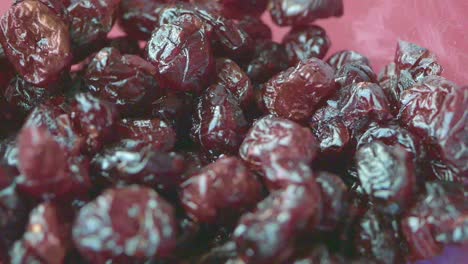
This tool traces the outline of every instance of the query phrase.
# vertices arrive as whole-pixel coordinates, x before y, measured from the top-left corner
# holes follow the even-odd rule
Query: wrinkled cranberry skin
[[[31,255],[44,261],[40,263],[62,264],[64,260],[68,250],[70,248],[71,228],[71,219],[68,219],[60,207],[53,203],[49,202],[45,202],[40,204],[32,210],[26,230],[23,236],[24,245]]]
[[[347,187],[341,178],[336,175],[326,172],[318,172],[316,175],[316,181],[320,189],[323,204],[322,211],[322,216],[319,223],[316,228],[317,230],[326,231],[331,231],[337,228],[338,225],[343,222],[343,219],[347,213],[349,204],[349,196]]]
[[[183,156],[175,153],[165,153],[152,150],[152,146],[138,141],[124,140],[115,145],[106,148],[100,153],[94,156],[91,162],[91,170],[96,179],[97,184],[110,185],[123,185],[136,183],[156,188],[166,193],[172,192],[180,182],[182,174],[185,172],[186,164]]]
[[[253,86],[249,78],[245,72],[233,61],[229,59],[225,58],[221,58],[216,60],[216,64],[217,78],[216,83],[223,86],[230,91],[233,96],[238,100],[242,107],[246,107],[250,105],[253,100]]]
[[[154,31],[147,45],[147,59],[156,67],[162,86],[172,90],[181,91],[190,91],[199,92],[208,85],[215,71],[215,64],[211,49],[211,45],[208,33],[204,28],[202,20],[192,15],[184,15],[170,24],[164,24]]]
[[[156,70],[152,65],[136,55],[121,55],[117,49],[113,48],[105,48],[98,52],[95,56],[87,68],[84,75],[84,82],[87,90],[99,98],[115,104],[122,115],[126,116],[138,113],[147,109],[150,102],[161,92],[158,83],[155,78]]]
[[[414,205],[403,217],[401,222],[403,233],[409,246],[412,260],[429,259],[439,254],[442,250],[443,244],[460,243],[466,243],[468,236],[466,230],[468,211],[466,203],[466,197],[463,186],[457,184],[445,182],[432,182],[426,184],[426,192],[419,197]]]
[[[468,154],[466,151],[466,139],[467,129],[466,125],[468,118],[468,114],[465,110],[468,100],[468,88],[459,87],[441,77],[435,76],[429,76],[422,80],[422,82],[405,91],[401,96],[401,106],[399,116],[401,124],[407,127],[409,131],[422,138],[425,144],[428,144],[428,154],[432,160],[439,160],[447,166],[452,175],[447,180],[463,181],[467,174],[468,170]]]
[[[132,186],[124,188],[107,190],[91,202],[81,208],[75,221],[72,232],[73,240],[80,253],[90,262],[100,264],[111,262],[122,263],[144,263],[156,256],[161,257],[169,256],[175,247],[176,237],[176,222],[172,206],[151,189],[137,186]],[[86,242],[91,239],[97,242],[98,248]],[[103,234],[101,230],[110,230]]]
[[[287,34],[283,39],[282,43],[285,47],[290,63],[290,65],[294,65],[301,61],[304,62],[313,57],[315,58],[322,59],[324,58],[331,44],[331,43],[325,31],[322,27],[315,25],[310,25],[308,26],[303,26],[293,27]]]
[[[403,91],[402,86],[398,84],[398,76],[396,66],[396,64],[392,62],[384,67],[379,74],[378,79],[379,84],[384,91],[389,101],[393,114],[397,114],[400,106],[399,102],[400,96]]]
[[[75,96],[74,100],[71,104],[70,116],[77,130],[86,140],[86,149],[88,153],[96,153],[107,143],[111,142],[113,139],[114,128],[119,116],[119,113],[114,105],[99,99],[93,96],[89,93],[80,93]]]
[[[68,26],[50,9],[45,5],[38,1],[32,0],[26,0],[11,7],[7,13],[0,19],[0,41],[5,50],[6,55],[16,70],[26,81],[36,85],[46,85],[55,82],[59,78],[61,73],[69,68],[72,58],[70,36]]]
[[[270,28],[259,18],[250,16],[244,16],[238,23],[237,25],[243,29],[252,39],[257,40],[271,40],[272,38],[272,32]]]
[[[304,184],[310,182],[313,178],[312,172],[307,163],[302,160],[299,160],[295,157],[290,157],[283,152],[272,152],[263,158],[261,163],[262,173],[260,174],[268,190],[271,191],[283,189],[292,184]]]
[[[311,222],[315,222],[320,218],[321,202],[320,192],[314,182],[309,185],[290,185],[284,189],[272,193],[264,200],[258,204],[256,209],[242,216],[233,234],[233,238],[236,243],[238,254],[249,263],[269,263],[280,262],[291,256],[293,249],[293,241],[296,235],[303,231]]]
[[[327,18],[332,16],[339,17],[343,15],[343,0],[315,0],[309,1],[295,0],[291,1],[285,0],[272,0],[270,3],[269,10],[273,20],[278,26],[299,25],[303,25],[314,21],[317,19]]]
[[[335,53],[328,58],[327,62],[333,69],[338,70],[344,65],[349,63],[354,64],[362,64],[370,66],[370,63],[367,57],[357,52],[349,50],[344,50]]]
[[[152,119],[124,119],[119,122],[117,128],[121,139],[129,139],[142,142],[142,144],[151,146],[153,150],[163,151],[163,152],[172,150],[175,144],[176,140],[176,134],[174,130],[165,122],[159,119],[156,118]]]
[[[263,83],[267,81],[272,77],[278,73],[282,71],[287,69],[289,64],[289,60],[287,54],[283,45],[276,43],[272,41],[257,41],[255,51],[251,59],[244,68],[247,74],[250,78],[252,82],[258,84]]]
[[[119,18],[118,23],[125,33],[132,38],[140,40],[148,40],[151,36],[151,34],[156,27],[159,26],[159,14],[167,5],[161,1],[147,0],[121,0],[118,18]]]
[[[360,64],[348,63],[345,64],[339,69],[335,72],[335,76],[334,78],[335,82],[341,87],[345,87],[354,83],[365,82],[377,83],[377,79],[376,75],[370,66],[364,64]]]
[[[246,16],[250,16],[257,17],[261,15],[265,11],[268,1],[269,0],[195,0],[194,3],[199,4],[204,7],[206,6],[209,10],[215,11],[221,13],[224,17],[236,19],[240,19]]]
[[[391,214],[397,214],[403,211],[411,200],[412,196],[415,191],[416,181],[414,160],[410,154],[403,148],[397,145],[393,146],[386,145],[378,141],[374,141],[359,148],[355,156],[358,175],[360,181],[363,188],[373,202],[379,205],[383,212]]]
[[[319,103],[327,97],[333,94],[338,87],[334,82],[333,77],[333,69],[327,64],[320,60],[312,57],[305,62],[301,62],[296,65],[278,74],[268,81],[263,92],[263,100],[270,113],[286,118],[297,121],[306,119],[311,117],[316,109]]]
[[[237,99],[224,86],[218,85],[214,85],[207,88],[200,98],[195,112],[193,118],[193,125],[191,131],[191,136],[194,141],[199,143],[203,150],[212,155],[227,154],[232,154],[236,153],[248,129],[249,125],[245,118],[242,110]]]
[[[262,164],[262,160],[266,160],[272,153],[286,157],[294,161],[302,161],[309,164],[315,157],[318,146],[315,138],[309,130],[290,120],[272,116],[265,116],[255,122],[247,134],[239,150],[239,154],[242,159],[249,164],[252,169],[259,169]]]
[[[256,178],[245,166],[239,158],[223,156],[213,163],[203,168],[197,173],[181,184],[181,193],[180,198],[185,210],[190,217],[201,223],[218,223],[235,222],[235,218],[243,213],[246,209],[250,209],[261,199],[262,187],[260,183]]]

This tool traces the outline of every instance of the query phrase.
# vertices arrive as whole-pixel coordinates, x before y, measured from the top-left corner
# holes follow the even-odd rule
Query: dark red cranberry
[[[279,158],[283,156],[295,161],[302,161],[307,164],[313,160],[316,154],[317,147],[317,143],[315,138],[309,130],[290,120],[272,116],[266,116],[255,122],[250,130],[247,134],[239,150],[239,156],[253,168],[258,169],[261,167],[262,160],[266,160],[268,156],[275,154]]]
[[[229,59],[225,58],[221,58],[216,60],[216,64],[217,78],[216,83],[224,87],[238,100],[242,107],[248,107],[253,100],[253,87],[251,82],[249,78],[245,72],[233,61]]]
[[[287,0],[272,0],[269,7],[272,18],[275,23],[281,26],[292,25],[300,25],[307,24],[316,20],[317,19],[327,18],[333,16],[339,17],[343,15],[343,0],[310,0],[312,1],[295,0],[291,1]]]
[[[304,62],[311,58],[316,58],[323,59],[325,56],[331,44],[329,39],[325,31],[322,27],[315,25],[310,25],[306,26],[301,26],[293,27],[283,39],[282,43],[284,45],[289,58],[290,65],[294,65],[300,62]]]
[[[193,2],[209,9],[210,10],[221,13],[225,17],[229,18],[240,19],[246,16],[252,16],[257,17],[261,15],[265,10],[268,4],[268,0],[194,0]]]
[[[272,32],[268,25],[267,25],[259,18],[251,16],[245,16],[238,22],[238,26],[242,28],[252,39],[257,40],[271,40],[272,38]]]
[[[356,154],[356,163],[359,179],[362,186],[366,193],[370,196],[371,200],[381,207],[382,211],[391,214],[396,214],[402,212],[407,206],[412,199],[416,186],[415,165],[413,157],[403,148],[397,145],[393,146],[386,145],[378,141],[374,141],[359,148]]]
[[[340,69],[343,65],[350,63],[357,64],[364,64],[370,66],[370,63],[367,57],[357,52],[349,50],[344,50],[335,53],[331,55],[327,62],[330,66],[336,70]]]
[[[211,50],[211,46],[209,36],[203,25],[203,21],[193,15],[183,15],[171,24],[164,24],[153,32],[152,36],[147,45],[147,58],[156,68],[163,86],[173,90],[182,91],[190,91],[199,92],[209,84],[215,70],[215,62]]]
[[[326,172],[320,172],[316,174],[316,181],[320,189],[321,193],[322,201],[323,205],[322,210],[322,216],[320,222],[316,228],[317,230],[326,231],[331,231],[337,228],[338,225],[344,221],[343,219],[345,218],[348,211],[349,200],[350,196],[349,196],[347,187],[341,178],[333,174]]]
[[[272,193],[264,200],[258,204],[255,210],[242,216],[233,234],[233,238],[236,243],[238,254],[249,263],[256,263],[260,264],[265,263],[281,262],[291,256],[294,247],[293,243],[295,236],[304,230],[310,223],[320,219],[321,201],[320,196],[320,192],[314,181],[310,186],[306,185],[290,185],[284,189]]]
[[[339,69],[335,73],[334,81],[341,87],[345,87],[354,83],[365,82],[377,83],[377,79],[376,75],[370,66],[360,63],[346,63]]]
[[[223,85],[213,85],[208,87],[199,99],[196,111],[193,116],[193,123],[191,135],[195,142],[198,142],[205,151],[213,155],[226,154],[232,154],[236,153],[248,129],[249,125],[245,118],[242,110],[237,99]]]
[[[272,77],[278,73],[282,71],[287,69],[289,64],[289,60],[287,54],[283,45],[276,43],[272,41],[257,41],[255,51],[251,59],[244,68],[247,74],[254,83],[259,84],[263,83],[267,81]]]
[[[426,189],[425,193],[420,196],[414,205],[404,216],[401,222],[402,228],[411,253],[410,257],[414,260],[429,259],[439,254],[443,250],[443,245],[455,243],[466,243],[468,240],[468,234],[466,228],[467,224],[468,210],[466,204],[466,194],[462,185],[444,182],[432,182],[425,185]]]
[[[264,88],[263,98],[264,102],[270,113],[286,118],[294,120],[303,120],[311,117],[317,108],[319,103],[335,92],[338,87],[334,82],[333,77],[333,69],[327,64],[322,61],[315,58],[311,58],[304,62],[301,62],[294,67],[292,67],[278,74],[268,81]]]
[[[120,5],[119,14],[119,18],[118,22],[121,28],[132,38],[140,40],[148,40],[151,36],[152,31],[159,25],[159,14],[167,5],[161,1],[149,0],[121,0]]]
[[[85,71],[84,78],[86,89],[99,98],[110,102],[116,105],[122,114],[126,116],[144,111],[152,100],[161,93],[160,88],[155,78],[156,70],[152,65],[136,55],[122,55],[116,48],[105,48],[98,52],[95,56]]]
[[[399,116],[401,124],[405,126],[412,132],[423,139],[424,143],[427,144],[429,157],[433,160],[438,160],[447,167],[448,172],[445,175],[441,174],[443,179],[453,181],[463,181],[467,174],[468,170],[468,154],[466,150],[466,140],[463,140],[466,134],[466,125],[468,118],[468,114],[465,110],[468,100],[468,89],[460,87],[449,81],[437,76],[429,76],[422,80],[422,82],[407,90],[402,94],[400,99],[401,105]]]
[[[295,184],[299,185],[309,183],[313,178],[312,171],[305,160],[298,159],[293,153],[292,157],[289,157],[287,152],[272,152],[263,158],[262,157],[261,168],[262,166],[261,175],[269,191],[286,188],[288,185]]]
[[[396,67],[396,64],[392,62],[384,67],[379,74],[378,78],[379,84],[382,88],[386,95],[388,99],[393,113],[397,115],[399,108],[399,103],[400,95],[403,91],[401,87],[398,82],[398,75]]]
[[[176,133],[166,122],[156,118],[152,119],[124,119],[119,122],[117,126],[120,138],[125,139],[129,139],[142,142],[145,145],[150,145],[153,150],[164,151],[168,151],[172,150],[176,141]]]
[[[111,262],[122,263],[143,263],[156,257],[168,257],[175,248],[176,236],[176,225],[173,207],[163,199],[154,191],[148,188],[133,186],[124,188],[107,190],[90,203],[81,208],[73,227],[73,241],[80,253],[90,262],[100,264]]]
[[[317,138],[320,145],[320,149],[323,154],[331,154],[340,153],[346,149],[346,148],[352,140],[352,133],[344,123],[340,117],[339,111],[334,107],[327,105],[319,109],[318,109],[311,119],[310,123],[313,133]]]
[[[76,128],[86,141],[86,149],[88,153],[95,153],[101,149],[105,144],[111,142],[114,136],[114,129],[118,119],[119,115],[115,106],[107,102],[100,100],[89,93],[81,93],[76,95],[71,105],[70,115]]]
[[[205,223],[218,223],[222,224],[231,223],[235,223],[235,219],[247,209],[251,208],[261,199],[262,191],[262,186],[255,176],[245,166],[239,158],[223,156],[215,162],[203,168],[197,173],[181,184],[181,201],[187,214],[198,222]]]
[[[293,261],[287,263],[296,264],[345,264],[346,262],[344,258],[340,255],[338,254],[334,254],[328,250],[325,246],[321,245],[318,246],[313,248],[312,251],[305,254],[307,256],[297,258]]]
[[[141,49],[140,50],[139,42],[135,39],[128,36],[122,36],[124,37],[120,37],[109,39],[107,40],[109,48],[110,47],[111,47],[115,48],[121,52],[123,54],[143,55],[143,53]]]
[[[209,250],[210,251],[199,258],[198,264],[213,264],[217,263],[232,264],[244,264],[246,263],[242,260],[238,258],[237,259],[236,245],[233,241],[229,241],[224,244],[215,247]]]
[[[71,51],[70,34],[67,24],[63,21],[50,9],[45,5],[39,1],[33,0],[26,0],[11,7],[7,13],[0,19],[0,41],[5,49],[6,55],[16,70],[26,81],[36,85],[46,85],[57,81],[62,73],[70,66],[72,56]]]
[[[111,184],[115,185],[136,183],[145,185],[156,188],[166,193],[172,192],[180,182],[182,174],[185,172],[186,164],[183,156],[175,153],[165,153],[152,150],[152,146],[146,143],[142,144],[140,141],[124,140],[115,145],[108,147],[94,157],[91,162],[92,171],[98,182],[106,185]]]
[[[16,143],[16,137],[10,137],[0,141],[0,165],[6,166],[8,168],[15,174],[19,174],[17,167],[18,167],[18,148]]]

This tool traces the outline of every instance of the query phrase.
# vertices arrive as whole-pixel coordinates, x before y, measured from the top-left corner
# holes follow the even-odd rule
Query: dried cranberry
[[[322,27],[315,25],[310,25],[306,26],[301,26],[293,27],[284,38],[282,42],[287,52],[289,59],[290,65],[294,65],[300,62],[304,62],[311,58],[316,58],[323,59],[329,48],[331,44],[329,39],[325,31]]]
[[[181,201],[188,215],[199,222],[206,223],[219,223],[223,224],[230,223],[235,223],[235,219],[244,211],[254,206],[261,198],[261,184],[256,178],[254,174],[250,173],[243,163],[238,158],[225,156],[219,159],[215,162],[203,168],[197,173],[181,184]]]
[[[150,145],[154,150],[163,151],[170,151],[174,146],[176,139],[176,135],[174,130],[165,122],[159,119],[155,118],[153,119],[125,119],[121,120],[118,124],[118,131],[121,138],[125,139],[129,139],[137,141],[141,141],[144,145]]]
[[[111,47],[115,48],[121,52],[123,54],[143,55],[143,53],[141,49],[140,50],[139,42],[135,39],[131,38],[127,36],[122,36],[124,37],[120,37],[109,39],[107,40],[109,48],[110,47]]]
[[[333,174],[326,172],[320,172],[316,174],[316,180],[320,188],[323,205],[322,210],[322,216],[320,222],[316,228],[322,231],[332,231],[342,222],[348,211],[349,200],[348,189],[347,187],[341,178]]]
[[[466,202],[466,194],[463,187],[458,184],[437,182],[426,183],[426,192],[419,197],[410,211],[405,214],[401,222],[403,232],[410,249],[412,259],[428,259],[439,254],[442,250],[443,244],[462,243],[468,242],[467,223],[468,210]]]
[[[193,2],[209,9],[210,10],[221,13],[224,17],[239,19],[245,16],[252,16],[257,17],[261,15],[265,10],[269,0],[206,0],[195,0]]]
[[[370,66],[360,63],[346,63],[339,69],[335,73],[334,79],[336,83],[342,87],[353,84],[353,83],[366,82],[376,83],[377,79],[376,75]]]
[[[148,0],[121,0],[120,4],[119,17],[118,23],[123,30],[132,38],[140,40],[146,40],[150,38],[152,32],[159,24],[159,13],[167,6],[162,1]]]
[[[245,119],[244,114],[237,99],[222,85],[213,85],[208,88],[199,99],[196,111],[193,117],[193,126],[191,132],[192,137],[194,141],[198,142],[205,151],[213,155],[226,154],[231,154],[236,153],[248,129],[249,124]]]
[[[72,234],[75,245],[81,254],[90,262],[100,264],[109,262],[126,263],[143,263],[156,257],[162,257],[169,256],[175,247],[176,237],[176,225],[173,207],[163,199],[154,191],[148,188],[133,186],[125,188],[115,189],[109,189],[81,209],[75,221]]]
[[[321,101],[333,94],[338,86],[335,85],[333,78],[333,69],[327,64],[322,61],[312,57],[305,62],[301,62],[294,67],[289,68],[270,79],[266,85],[263,95],[264,102],[270,113],[286,118],[294,120],[303,120],[311,117]]]
[[[295,161],[301,161],[308,163],[312,161],[316,155],[317,145],[316,139],[309,130],[292,121],[278,117],[266,116],[255,122],[245,138],[239,150],[240,157],[252,167],[257,169],[261,167],[262,160],[266,160],[268,156],[275,154],[279,158],[283,156]]]
[[[233,61],[229,59],[224,58],[216,59],[216,64],[217,78],[216,83],[221,85],[231,92],[232,95],[238,100],[242,107],[248,107],[253,100],[253,87],[251,82],[249,78],[245,72]]]
[[[37,0],[40,2],[45,5],[49,8],[64,22],[68,25],[70,21],[69,15],[65,5],[67,0]],[[14,5],[15,5],[25,0],[14,0]]]
[[[388,99],[393,113],[398,113],[399,107],[400,94],[404,91],[398,88],[401,88],[398,83],[398,76],[396,66],[396,64],[392,62],[384,67],[379,74],[378,79],[380,85],[384,91]]]
[[[98,177],[97,181],[105,185],[112,184],[116,185],[137,183],[156,188],[166,193],[173,191],[181,179],[181,175],[185,172],[186,166],[184,159],[181,155],[174,153],[168,153],[153,151],[151,146],[146,143],[142,144],[141,142],[129,140],[124,140],[115,145],[108,147],[94,157],[91,162],[92,171],[94,176]]]
[[[269,7],[272,18],[275,23],[281,26],[292,25],[307,24],[316,20],[316,19],[327,18],[333,16],[339,17],[343,15],[343,0],[313,0],[309,1],[295,0],[291,1],[285,0],[272,0]]]
[[[156,67],[163,86],[178,91],[190,91],[199,92],[206,87],[212,77],[215,70],[215,64],[211,50],[211,46],[209,36],[205,30],[202,20],[192,15],[184,15],[170,24],[164,24],[153,32],[152,36],[147,45],[147,58]]]
[[[378,141],[374,141],[362,146],[356,153],[356,163],[359,179],[364,190],[370,196],[372,201],[379,205],[384,212],[392,214],[396,214],[402,212],[411,200],[416,186],[415,165],[411,155],[403,148],[397,145],[393,146],[386,145]]]
[[[244,68],[245,68],[247,75],[251,78],[252,82],[259,84],[268,81],[272,77],[278,73],[282,71],[287,69],[289,64],[289,60],[287,54],[283,45],[276,43],[272,41],[260,41],[256,43],[256,48],[251,60],[247,64]]]
[[[113,131],[119,115],[115,106],[107,102],[98,99],[87,93],[76,94],[73,102],[71,104],[71,111],[70,115],[76,128],[83,137],[85,138],[87,147],[87,152],[94,153],[98,151],[107,143],[111,142],[113,138]]]
[[[10,169],[11,169],[14,174],[19,174],[18,169],[17,171],[18,163],[18,148],[16,142],[16,138],[14,137],[10,137],[0,141],[0,165],[3,165]]]
[[[257,40],[271,40],[272,38],[272,32],[270,28],[259,18],[250,16],[245,16],[238,22],[238,26],[242,28],[252,39]]]
[[[269,154],[262,158],[261,168],[262,167],[261,175],[269,191],[271,191],[284,188],[292,184],[307,184],[313,179],[311,170],[306,161],[296,159],[298,158],[293,154],[290,158],[286,152],[272,152]]]
[[[240,261],[233,260],[237,257],[236,246],[236,245],[233,241],[229,241],[219,246],[213,248],[207,253],[203,255],[197,263],[198,264],[213,264],[217,263],[232,264],[244,264],[246,263],[242,260],[238,260]]]
[[[155,78],[156,70],[152,65],[136,55],[122,55],[116,48],[105,48],[96,54],[92,61],[88,66],[84,75],[84,81],[88,90],[99,98],[110,102],[116,105],[122,114],[126,116],[144,111],[148,106],[152,99],[161,93],[160,88]]]
[[[463,181],[467,174],[468,170],[468,154],[465,150],[467,141],[463,139],[467,135],[466,125],[468,118],[468,114],[465,110],[465,107],[468,103],[468,89],[457,86],[453,83],[437,76],[429,76],[422,80],[422,82],[407,90],[401,96],[401,106],[399,116],[400,122],[412,132],[422,138],[424,142],[428,147],[428,154],[432,160],[438,160],[447,166],[448,174],[447,180]]]
[[[252,212],[244,214],[241,218],[238,225],[234,231],[233,238],[236,243],[238,254],[249,263],[267,263],[280,262],[291,256],[293,249],[293,243],[295,236],[305,229],[309,224],[320,218],[321,202],[319,191],[317,185],[290,185],[284,189],[272,193],[264,200],[258,204],[256,209]]]
[[[350,63],[355,64],[362,64],[370,66],[370,63],[367,57],[357,52],[349,50],[344,50],[336,53],[331,56],[330,57],[326,62],[336,70],[340,69],[343,65]]]
[[[67,24],[63,21],[50,9],[45,5],[39,1],[33,0],[26,0],[11,7],[7,13],[1,18],[0,25],[0,41],[5,49],[5,53],[16,70],[26,81],[36,85],[46,85],[55,82],[59,78],[61,73],[66,70],[70,65],[72,56],[69,30]],[[43,21],[48,21],[44,25]]]
[[[305,257],[296,258],[293,262],[289,262],[289,263],[294,264],[342,264],[346,263],[344,258],[338,254],[334,254],[327,249],[324,245],[320,245],[318,246],[313,248],[312,252],[307,253]]]

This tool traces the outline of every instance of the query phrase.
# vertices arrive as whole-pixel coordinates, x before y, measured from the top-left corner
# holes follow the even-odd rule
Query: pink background
[[[468,40],[468,0],[344,0],[345,6],[345,15],[340,18],[333,18],[316,22],[326,29],[333,43],[330,53],[344,49],[352,49],[367,55],[371,60],[377,73],[386,64],[393,60],[396,43],[399,39],[413,42],[430,49],[437,54],[445,70],[443,75],[461,85],[468,84]],[[443,255],[431,261],[422,261],[419,263],[445,263],[449,264],[467,263],[468,255],[468,246],[460,248],[450,247],[446,249]],[[0,14],[4,13],[13,1],[10,0],[0,0]],[[275,28],[274,38],[279,41],[288,29],[284,28]],[[116,29],[110,34],[119,36],[121,32]],[[265,20],[270,21],[269,16],[265,14]]]

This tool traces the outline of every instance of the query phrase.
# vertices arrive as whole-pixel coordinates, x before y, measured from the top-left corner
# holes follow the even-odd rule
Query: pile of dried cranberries
[[[441,253],[445,245],[464,244],[468,242],[468,208],[466,187],[468,183],[468,86],[460,86],[440,76],[443,70],[435,55],[425,48],[403,41],[398,43],[394,61],[377,76],[365,55],[348,50],[336,53],[323,60],[331,44],[324,29],[311,23],[316,20],[344,14],[342,0],[289,1],[285,0],[17,0],[0,21],[0,263],[78,264],[197,263],[291,264],[318,263],[397,263],[430,258]],[[268,8],[275,24],[293,27],[281,43],[272,42],[271,29],[258,18]],[[111,39],[106,37],[116,21],[128,36]]]

